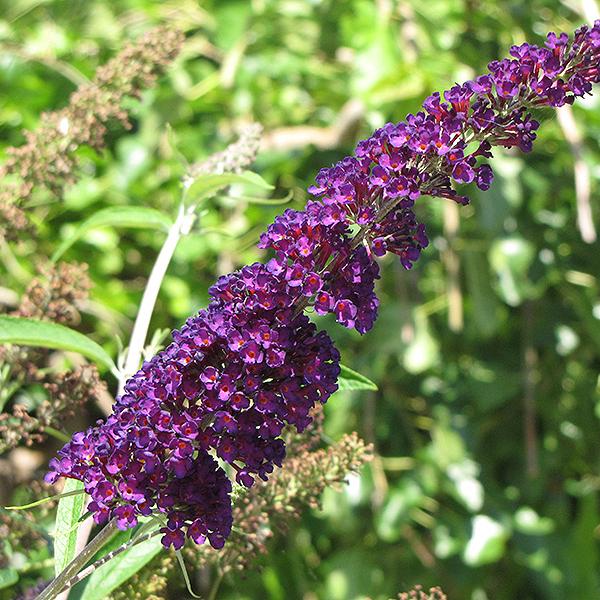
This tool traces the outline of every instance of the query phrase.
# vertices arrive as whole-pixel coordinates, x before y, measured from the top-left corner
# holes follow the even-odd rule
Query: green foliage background
[[[377,457],[342,493],[326,492],[322,509],[305,514],[301,524],[276,538],[259,568],[226,580],[222,598],[319,599],[387,598],[417,583],[442,586],[451,599],[591,600],[600,597],[599,516],[600,320],[598,243],[585,244],[577,231],[572,153],[550,112],[532,156],[497,152],[495,185],[487,195],[470,189],[474,203],[461,211],[460,231],[453,240],[444,235],[444,203],[425,200],[420,209],[433,243],[411,273],[385,259],[379,290],[383,308],[375,329],[363,338],[322,321],[338,342],[345,363],[379,383],[379,392],[340,392],[326,407],[326,432],[332,439],[354,429],[375,445]],[[277,186],[276,196],[294,190],[293,207],[301,207],[316,171],[348,154],[356,141],[387,121],[399,121],[427,95],[481,72],[489,61],[506,55],[512,43],[541,42],[546,30],[572,30],[585,20],[577,2],[498,0],[221,0],[198,2],[6,0],[0,3],[0,149],[23,142],[21,129],[35,127],[41,111],[62,107],[76,84],[55,66],[67,63],[88,77],[126,42],[154,24],[171,22],[187,31],[187,49],[158,85],[133,106],[134,131],[111,130],[108,148],[99,156],[82,151],[82,176],[61,201],[33,208],[38,233],[15,248],[19,268],[2,274],[2,286],[22,291],[40,256],[49,256],[78,223],[106,206],[150,206],[172,215],[177,206],[182,168],[168,141],[167,122],[173,127],[179,151],[191,162],[223,148],[233,137],[236,123],[255,119],[269,130],[297,126],[330,126],[348,99],[361,100],[366,110],[357,136],[325,151],[312,146],[261,153],[254,169]],[[175,327],[206,302],[206,290],[218,274],[261,257],[253,243],[280,208],[215,200],[209,202],[201,224],[228,233],[198,232],[181,241],[161,292],[151,329]],[[88,262],[96,285],[91,296],[99,311],[85,316],[81,329],[116,356],[118,335],[126,341],[146,279],[162,240],[158,232],[104,228],[90,232],[66,252],[65,259]],[[595,97],[574,108],[597,198],[600,173],[600,101]],[[443,256],[449,246],[459,258],[464,327],[453,332],[448,324],[448,277]]]

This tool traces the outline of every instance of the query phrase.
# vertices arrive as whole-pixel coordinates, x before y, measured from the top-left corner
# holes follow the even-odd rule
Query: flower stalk
[[[41,593],[36,600],[52,600],[58,596],[62,591],[69,587],[69,581],[81,571],[89,561],[108,541],[115,533],[117,529],[115,520],[110,520],[101,530],[47,587]]]
[[[123,544],[100,558],[92,564],[86,567],[83,562],[75,574],[62,582],[62,588],[58,593],[65,593],[78,583],[90,575],[99,568],[120,554],[143,542],[147,541],[160,534],[160,531],[156,530],[143,535]],[[47,600],[41,596],[36,600]],[[57,578],[63,579],[62,572]],[[49,596],[48,599],[49,600],[56,596]],[[95,542],[96,538],[89,543]]]
[[[144,291],[132,332],[124,366],[121,371],[119,379],[119,389],[118,393],[122,393],[125,383],[133,373],[138,370],[145,345],[153,312],[164,277],[180,239],[191,231],[196,218],[195,212],[196,206],[186,207],[182,201],[179,207],[177,218],[171,227],[154,264]]]

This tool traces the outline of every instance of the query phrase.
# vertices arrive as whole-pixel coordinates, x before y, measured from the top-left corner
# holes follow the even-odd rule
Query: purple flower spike
[[[320,171],[309,191],[314,197],[303,211],[285,210],[260,238],[259,247],[273,253],[266,264],[256,263],[219,279],[209,291],[210,304],[173,333],[173,343],[149,361],[128,381],[105,422],[77,434],[51,459],[46,481],[53,484],[61,475],[82,481],[91,499],[89,507],[97,524],[113,518],[121,530],[136,526],[139,517],[158,512],[165,516],[169,525],[161,530],[165,547],[181,548],[187,536],[199,545],[207,539],[213,548],[222,548],[232,528],[231,481],[214,456],[229,464],[239,486],[251,487],[258,476],[264,481],[285,458],[285,444],[280,436],[286,425],[301,431],[311,422],[311,409],[336,392],[340,357],[329,336],[314,325],[302,311],[307,307],[319,315],[332,315],[343,325],[364,334],[375,324],[379,302],[374,289],[380,272],[375,258],[391,253],[409,270],[428,244],[425,228],[416,218],[414,204],[426,195],[466,205],[470,200],[457,192],[454,185],[474,182],[482,191],[491,187],[494,175],[487,161],[494,145],[531,151],[539,123],[530,116],[531,109],[569,104],[588,93],[600,79],[600,24],[598,20],[593,27],[581,27],[573,36],[549,34],[544,47],[523,44],[510,49],[510,58],[490,63],[488,73],[425,99],[422,111],[397,124],[388,123],[357,145],[355,155]]]

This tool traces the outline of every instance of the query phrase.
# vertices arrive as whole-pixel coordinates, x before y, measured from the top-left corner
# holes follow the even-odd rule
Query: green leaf
[[[338,381],[339,390],[379,390],[376,384],[365,376],[357,372],[342,364],[340,366],[341,372]]]
[[[116,367],[109,354],[99,345],[84,335],[78,332],[57,323],[17,317],[0,316],[0,344],[13,344],[49,348],[77,352],[115,372]]]
[[[492,563],[497,561],[504,555],[505,551],[506,542],[510,535],[510,531],[502,524],[485,515],[476,515],[472,521],[472,531],[471,536],[464,550],[463,557],[464,562],[470,566],[479,566]]]
[[[384,504],[377,516],[375,526],[378,535],[383,541],[392,542],[399,540],[402,536],[402,530],[404,525],[411,520],[411,512],[422,504],[424,496],[422,489],[416,482],[409,478],[397,484],[397,486],[387,496]]]
[[[106,208],[97,212],[78,226],[73,235],[64,240],[52,257],[53,262],[57,261],[67,249],[84,236],[88,231],[102,227],[111,226],[130,228],[153,229],[168,231],[172,223],[170,218],[156,209],[140,206],[120,206]]]
[[[414,375],[419,374],[433,367],[439,361],[439,342],[432,334],[429,324],[429,320],[423,311],[418,308],[414,310],[414,336],[410,343],[405,347],[402,359],[404,368],[410,373]]]
[[[79,494],[67,497],[64,497],[59,501],[55,523],[54,546],[55,574],[59,575],[75,556],[76,550],[78,524],[81,516],[87,499],[87,494]],[[74,479],[67,479],[64,488],[64,493],[83,490],[83,483]]]
[[[185,194],[186,202],[198,202],[203,199],[210,196],[225,187],[235,183],[248,184],[267,190],[272,190],[275,186],[269,185],[259,174],[249,171],[245,171],[239,174],[231,173],[227,173],[219,175],[213,175],[201,176],[190,185]]]
[[[528,276],[529,269],[535,257],[535,248],[530,242],[516,235],[493,242],[489,252],[490,263],[498,278],[497,284],[499,296],[508,304],[512,306],[518,306],[525,300],[535,296],[535,289]]]
[[[562,295],[567,299],[582,324],[582,330],[589,339],[596,345],[596,350],[600,349],[600,321],[594,315],[594,307],[586,295],[575,289],[569,286],[562,286],[561,291]]]
[[[163,548],[159,537],[153,537],[136,545],[116,556],[100,567],[91,575],[83,592],[80,600],[101,600],[136,573],[155,557]]]
[[[183,556],[180,550],[176,550],[176,555],[186,586],[188,592],[193,598],[197,598],[202,600],[202,596],[198,595],[193,591],[190,578],[186,568]]]
[[[85,493],[83,490],[74,490],[69,492],[65,492],[44,498],[28,504],[24,505],[9,506],[3,507],[7,510],[27,510],[48,502],[54,500],[72,496]]]
[[[528,506],[523,506],[516,511],[513,518],[515,527],[518,531],[528,535],[546,535],[552,533],[555,528],[555,523],[551,518],[545,517],[541,517],[535,510]]]
[[[568,589],[573,592],[567,597],[578,598],[587,598],[597,596],[596,592],[590,592],[598,589],[598,581],[597,572],[599,557],[599,553],[595,537],[591,532],[595,532],[599,519],[598,502],[596,493],[590,493],[584,495],[580,500],[576,517],[573,520],[568,535],[563,540],[565,551],[563,559],[565,563],[565,570],[569,575]]]
[[[470,512],[476,512],[482,509],[484,498],[484,488],[478,478],[479,472],[479,465],[466,457],[463,461],[454,463],[448,465],[446,471],[453,488],[452,493]],[[442,440],[437,439],[438,443]]]
[[[446,469],[453,464],[459,464],[466,460],[467,452],[465,444],[460,434],[454,430],[451,424],[451,415],[445,406],[438,406],[434,411],[435,418],[433,422],[431,431],[432,443],[430,452],[434,463],[439,468]]]
[[[462,254],[465,271],[467,287],[472,304],[472,313],[473,329],[483,337],[489,337],[495,333],[499,325],[498,313],[501,306],[491,284],[490,269],[485,256],[482,252],[466,251]]]
[[[244,196],[227,196],[227,199],[232,202],[246,202],[251,204],[274,205],[279,205],[287,203],[293,198],[293,191],[290,190],[286,196],[279,198],[269,198],[254,196],[242,195]]]
[[[0,589],[4,589],[12,586],[17,583],[19,579],[19,575],[17,571],[13,568],[7,568],[3,569],[0,569]]]

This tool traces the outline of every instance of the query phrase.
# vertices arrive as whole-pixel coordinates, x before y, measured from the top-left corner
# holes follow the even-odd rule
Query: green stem
[[[125,364],[122,370],[119,383],[119,394],[123,391],[124,385],[128,378],[138,370],[144,348],[151,319],[159,292],[165,275],[176,248],[181,237],[189,233],[195,219],[194,211],[195,207],[185,208],[183,201],[179,209],[178,217],[169,230],[167,237],[157,257],[146,285],[134,325],[126,357]]]
[[[67,444],[71,439],[70,437],[58,430],[53,427],[45,425],[42,430],[49,435]]]
[[[216,600],[218,591],[219,589],[224,576],[222,572],[220,572],[216,578],[210,590],[207,600]]]
[[[68,590],[75,585],[90,575],[99,568],[120,554],[130,549],[134,546],[150,539],[161,533],[160,531],[156,530],[141,536],[135,539],[123,544],[114,550],[108,553],[66,581],[63,587],[63,590]]]
[[[116,521],[113,519],[101,530],[65,568],[42,592],[35,600],[52,600],[58,596],[67,586],[68,582],[80,572],[88,562],[106,543],[113,535],[116,530]]]

